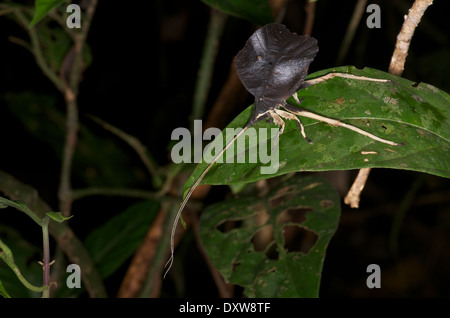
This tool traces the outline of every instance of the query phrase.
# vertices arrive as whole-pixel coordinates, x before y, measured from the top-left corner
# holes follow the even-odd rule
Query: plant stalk
[[[42,298],[49,298],[50,296],[50,255],[49,238],[49,234],[48,227],[50,218],[47,215],[42,221],[43,248],[43,284],[44,288],[42,296]]]

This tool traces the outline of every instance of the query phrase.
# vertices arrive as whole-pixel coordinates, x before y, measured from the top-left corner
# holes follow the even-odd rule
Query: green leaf
[[[21,275],[31,284],[35,286],[40,286],[42,283],[42,267],[36,262],[40,260],[42,253],[41,247],[38,247],[25,240],[20,232],[13,228],[0,224],[0,228],[1,246],[0,251],[5,252],[4,257],[7,258],[7,262],[0,260],[0,276],[3,286],[13,298],[39,297],[43,296],[41,292],[34,292],[26,288],[9,265],[12,265],[20,270]]]
[[[153,201],[145,201],[133,205],[120,214],[110,219],[104,224],[90,233],[85,241],[86,247],[92,256],[94,262],[97,266],[99,272],[102,278],[106,278],[117,270],[135,251],[139,247],[158,211],[159,205]]]
[[[30,28],[32,27],[41,20],[51,11],[62,4],[63,3],[67,1],[65,0],[36,0],[35,3],[35,13],[33,18],[30,24]]]
[[[6,290],[3,285],[0,279],[0,296],[4,297],[5,298],[11,298],[11,297]]]
[[[274,21],[268,1],[269,0],[201,0],[205,3],[214,8],[236,17],[243,18],[249,20],[258,24],[266,24]]]
[[[244,287],[244,293],[250,297],[318,297],[320,278],[327,246],[337,228],[340,215],[340,201],[338,193],[323,179],[315,176],[300,177],[297,175],[275,186],[264,198],[246,196],[242,198],[224,201],[208,207],[202,214],[200,221],[200,237],[214,266],[218,269],[226,281]],[[229,226],[233,223],[238,226],[230,230]]]
[[[72,215],[68,217],[62,216],[64,215],[60,212],[49,212],[45,214],[55,221],[58,221],[56,222],[61,223],[73,217],[73,215]]]
[[[417,84],[402,78],[370,68],[359,70],[353,67],[340,67],[332,70],[338,72],[373,78],[389,79],[388,83],[348,79],[337,77],[299,91],[298,96],[304,99],[301,105],[302,109],[342,121],[360,128],[379,137],[399,143],[406,143],[402,146],[392,146],[374,140],[343,127],[335,127],[309,118],[299,117],[305,128],[306,135],[312,140],[312,144],[307,143],[301,135],[294,120],[286,120],[286,128],[280,137],[278,149],[279,153],[279,169],[272,174],[261,174],[261,168],[271,165],[261,163],[259,159],[254,163],[249,163],[248,156],[249,149],[254,152],[269,148],[274,143],[269,139],[259,138],[259,128],[276,128],[275,124],[262,121],[252,126],[258,132],[258,139],[246,143],[244,148],[233,153],[247,152],[245,163],[238,163],[235,154],[232,163],[216,163],[206,175],[200,184],[233,184],[243,182],[251,182],[296,171],[320,171],[357,169],[371,167],[413,170],[450,178],[450,101],[450,95],[428,84],[423,83]],[[233,120],[227,128],[244,127],[250,118],[253,106],[250,106]],[[201,162],[185,184],[185,193],[207,167],[208,163]],[[308,78],[315,78],[331,72],[331,69],[311,74]],[[225,144],[220,138],[216,138],[211,147],[219,143]],[[292,97],[287,102],[298,107]]]

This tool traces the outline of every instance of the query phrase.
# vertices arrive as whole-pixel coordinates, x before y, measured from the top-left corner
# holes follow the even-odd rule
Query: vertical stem
[[[412,37],[417,26],[426,10],[433,2],[433,0],[415,0],[415,1],[408,13],[406,17],[401,30],[397,37],[396,45],[391,60],[388,72],[394,75],[401,76],[404,69],[404,66]],[[345,199],[345,203],[357,208],[359,205],[359,200],[360,194],[371,170],[371,168],[363,168],[358,175],[351,189]],[[361,189],[358,193],[355,189],[359,187]],[[358,185],[362,184],[362,186]]]
[[[336,65],[341,64],[345,57],[346,56],[359,24],[365,9],[368,0],[358,0],[355,6],[353,14],[349,24],[347,28],[345,36],[337,58]]]
[[[192,119],[200,119],[203,115],[207,97],[210,86],[214,65],[215,59],[217,55],[219,44],[219,40],[223,30],[227,16],[226,14],[215,9],[211,9],[211,15],[202,55],[201,62],[196,83],[193,100]]]
[[[42,296],[42,298],[49,298],[50,292],[50,256],[49,237],[48,226],[49,222],[49,218],[47,215],[42,221],[43,248],[43,284],[44,288]]]
[[[63,153],[60,181],[58,192],[59,203],[59,207],[64,216],[69,216],[71,212],[72,203],[71,170],[73,159],[76,149],[79,126],[79,122],[77,98],[79,89],[80,78],[84,69],[82,52],[97,4],[97,0],[91,0],[87,2],[86,15],[81,28],[80,32],[72,34],[74,45],[73,49],[68,52],[61,67],[60,74],[63,84],[67,111],[66,120],[66,135]]]
[[[78,108],[76,100],[67,100],[66,97],[67,107],[66,127],[67,131],[63,153],[63,157],[60,180],[59,195],[60,204],[59,208],[65,216],[69,216],[71,212],[72,201],[71,174],[71,168],[73,159],[75,152],[78,137],[77,137],[79,129]]]
[[[413,36],[414,32],[427,8],[433,3],[433,0],[416,0],[409,11],[402,26],[400,33],[398,34],[395,49],[392,56],[389,68],[389,73],[399,76],[401,75],[403,71],[411,40]]]
[[[303,34],[307,35],[311,35],[314,23],[316,3],[310,0],[308,0],[308,1],[305,6],[306,17],[305,18],[304,29]]]

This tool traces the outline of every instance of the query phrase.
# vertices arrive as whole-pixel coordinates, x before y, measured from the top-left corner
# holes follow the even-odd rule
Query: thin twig
[[[116,127],[95,116],[89,115],[88,117],[94,121],[99,124],[105,129],[109,131],[123,140],[138,154],[142,162],[143,162],[151,176],[154,178],[156,178],[158,174],[158,168],[156,162],[156,160],[152,157],[147,148],[140,140]]]
[[[29,52],[33,54],[33,49],[31,45],[26,41],[22,39],[13,36],[9,36],[8,39],[10,42],[18,45],[23,47],[29,51]]]
[[[402,29],[397,37],[397,41],[393,55],[389,67],[389,73],[399,76],[402,74],[412,36],[426,9],[432,4],[433,0],[416,0],[414,3],[405,19]],[[360,194],[371,170],[371,168],[364,168],[361,169],[350,190],[344,200],[346,204],[348,204],[352,207],[356,208],[359,207]],[[360,189],[358,193],[358,189]]]
[[[193,100],[192,119],[198,119],[203,117],[207,98],[211,82],[215,61],[219,46],[219,40],[222,34],[227,17],[226,14],[218,10],[211,8],[211,15],[202,55],[201,62],[196,83]]]
[[[304,29],[303,34],[307,35],[311,35],[314,23],[316,2],[309,0],[308,0],[306,6],[305,4],[306,19],[305,17]]]
[[[52,69],[45,59],[43,54],[38,35],[36,28],[28,28],[29,21],[21,10],[18,9],[13,11],[19,23],[24,29],[28,31],[31,43],[31,51],[35,58],[36,62],[44,74],[55,86],[59,91],[63,91],[63,86],[62,82],[56,73]]]
[[[356,4],[354,9],[353,14],[348,25],[342,44],[337,57],[336,64],[337,65],[341,64],[346,56],[359,24],[366,7],[367,0],[359,0]]]
[[[344,203],[349,205],[353,208],[358,208],[359,206],[360,199],[360,195],[365,186],[367,180],[370,173],[370,168],[362,168],[364,169],[360,169],[356,178],[346,196],[344,199]]]
[[[397,41],[395,47],[391,60],[389,68],[389,73],[399,76],[401,75],[403,71],[411,40],[413,36],[414,32],[427,8],[433,3],[433,0],[416,0],[409,11],[406,17],[400,32],[397,37]]]

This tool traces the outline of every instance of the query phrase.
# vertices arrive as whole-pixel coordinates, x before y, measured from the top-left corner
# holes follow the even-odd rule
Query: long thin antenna
[[[173,224],[171,232],[170,244],[171,246],[171,255],[168,261],[166,262],[165,267],[167,268],[164,274],[164,278],[172,267],[174,256],[174,239],[177,226],[183,210],[189,199],[194,191],[206,174],[221,155],[223,155],[225,152],[234,142],[241,134],[247,130],[250,125],[248,123],[225,147],[213,160],[202,173],[188,192],[181,205],[178,211]]]

